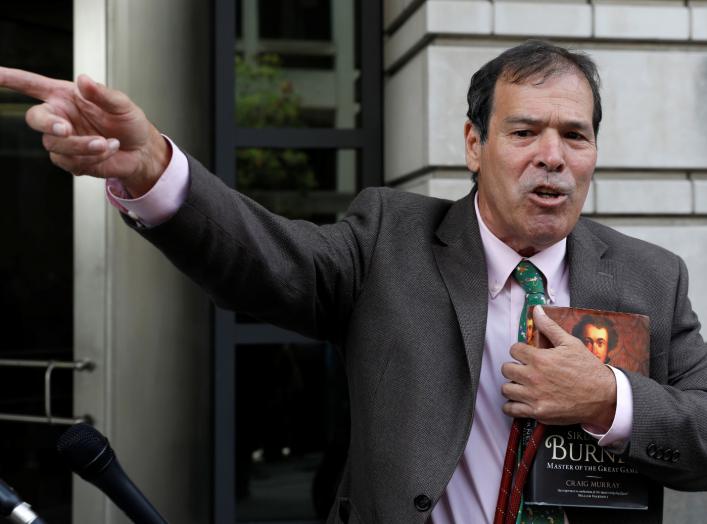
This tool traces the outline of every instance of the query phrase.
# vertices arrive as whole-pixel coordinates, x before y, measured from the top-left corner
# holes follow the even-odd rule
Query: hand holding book
[[[546,337],[551,347],[537,347],[522,343],[511,345],[510,354],[518,362],[507,362],[501,367],[502,375],[510,381],[502,386],[502,393],[509,400],[503,407],[503,412],[512,417],[532,418],[549,425],[586,424],[606,432],[613,422],[616,405],[616,382],[613,372],[587,348],[584,342],[571,335],[545,314],[542,307],[536,306],[533,311],[534,329]]]
[[[582,429],[592,424],[568,425],[563,421],[563,410],[570,415],[565,419],[580,419],[592,412],[592,402],[606,401],[605,391],[614,400],[616,378],[602,386],[604,377],[598,374],[606,371],[614,375],[606,364],[648,376],[650,336],[648,316],[634,314],[563,307],[546,306],[543,312],[534,311],[534,336],[526,338],[534,345],[517,344],[510,353],[522,363],[509,365],[511,380],[526,381],[523,388],[510,387],[512,394],[519,393],[526,396],[511,398],[507,405],[522,409],[540,405],[542,395],[557,394],[566,398],[546,403],[560,422],[551,422],[546,428],[530,470],[524,495],[525,503],[531,505],[574,506],[634,509],[647,508],[648,494],[644,477],[620,455],[614,454]],[[606,417],[605,428],[613,421],[615,408],[613,404]],[[576,406],[570,405],[566,395],[576,398],[581,396]],[[548,414],[541,411],[537,419],[548,422]],[[537,384],[540,379],[550,384]]]

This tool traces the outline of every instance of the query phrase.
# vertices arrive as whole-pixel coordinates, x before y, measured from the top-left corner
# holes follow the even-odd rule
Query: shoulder
[[[610,258],[644,268],[654,267],[664,271],[671,267],[677,268],[682,262],[679,256],[665,248],[649,242],[624,234],[610,227],[587,218],[582,217],[578,223],[579,227],[584,227],[595,237],[606,245],[606,256]]]
[[[349,214],[362,212],[382,214],[381,220],[395,220],[403,217],[409,221],[415,221],[422,220],[428,222],[438,223],[449,210],[453,203],[452,201],[385,187],[370,187],[360,192],[353,201],[349,209]]]

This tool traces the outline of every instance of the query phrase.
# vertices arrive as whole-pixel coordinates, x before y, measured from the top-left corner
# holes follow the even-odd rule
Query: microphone
[[[161,516],[129,478],[120,465],[106,437],[93,427],[84,423],[79,423],[69,428],[59,439],[57,445],[57,450],[67,462],[72,470],[85,480],[94,485],[106,495],[136,524],[167,524],[166,520]]]
[[[31,509],[30,505],[22,501],[12,487],[8,485],[0,479],[0,516],[8,518],[12,522],[18,524],[44,524],[44,521],[37,516]]]

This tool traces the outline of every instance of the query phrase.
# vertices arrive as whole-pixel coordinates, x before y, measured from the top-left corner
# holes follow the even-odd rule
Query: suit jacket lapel
[[[581,218],[568,238],[567,252],[570,275],[570,301],[572,307],[596,309],[615,311],[619,310],[619,293],[618,288],[621,281],[619,274],[620,267],[610,258],[606,254],[608,246],[591,232],[584,222]]]
[[[468,365],[474,386],[478,385],[486,326],[488,285],[485,257],[474,206],[474,191],[466,197],[453,204],[436,232],[438,242],[433,247],[434,256],[455,310],[465,349]],[[570,275],[570,302],[573,307],[618,311],[620,307],[620,266],[607,255],[608,246],[591,232],[581,218],[568,238],[567,252]]]
[[[488,289],[486,263],[474,206],[474,192],[453,204],[436,232],[439,242],[432,246],[437,265],[453,304],[463,341],[475,395],[480,372],[484,344],[487,313],[487,300]]]

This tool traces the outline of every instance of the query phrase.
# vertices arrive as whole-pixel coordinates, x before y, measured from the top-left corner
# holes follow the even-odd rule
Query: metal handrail
[[[69,369],[75,371],[91,371],[95,368],[95,364],[88,359],[66,362],[67,361],[8,359],[0,359],[0,367],[41,368],[46,368],[44,380],[44,394],[45,416],[0,413],[0,421],[6,421],[66,425],[71,425],[81,422],[91,422],[92,418],[88,415],[73,418],[63,417],[55,417],[52,413],[51,383],[52,375],[55,369]]]

